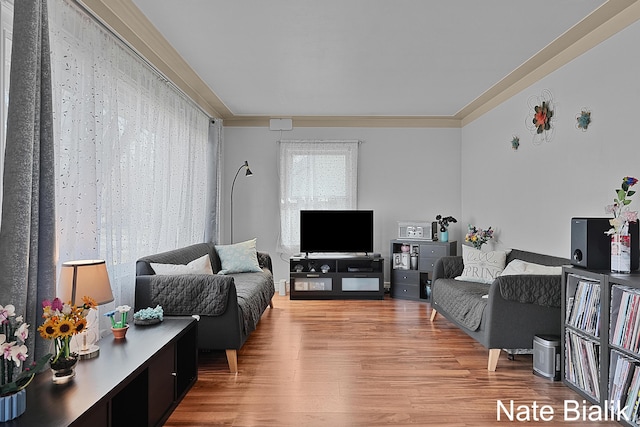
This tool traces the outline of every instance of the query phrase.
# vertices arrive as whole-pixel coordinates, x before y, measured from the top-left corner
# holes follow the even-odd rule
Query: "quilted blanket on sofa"
[[[498,278],[501,295],[506,300],[539,305],[549,307],[561,307],[561,276],[535,275],[515,275],[513,276],[505,276]]]
[[[150,282],[151,292],[151,300],[162,306],[166,315],[190,315],[195,314],[217,316],[223,314],[226,309],[226,302],[231,281],[216,275],[196,275],[187,274],[183,275],[153,275]]]
[[[233,274],[228,274],[234,278],[238,299],[238,304],[240,308],[244,322],[244,333],[248,334],[256,328],[262,314],[274,295],[275,290],[272,273],[266,272],[245,273]]]
[[[488,294],[490,284],[461,281],[453,279],[437,279],[438,285],[433,287],[433,298],[443,310],[450,314],[455,320],[468,329],[472,331],[477,330],[480,325],[485,308],[487,304],[487,299],[482,296]]]
[[[188,315],[197,314],[207,316],[218,316],[225,313],[231,276],[236,288],[238,305],[240,309],[243,321],[244,334],[248,334],[254,330],[263,312],[268,305],[275,291],[272,274],[266,269],[262,272],[230,274],[226,275],[163,275],[153,276],[150,283],[152,300],[163,307],[165,315]]]

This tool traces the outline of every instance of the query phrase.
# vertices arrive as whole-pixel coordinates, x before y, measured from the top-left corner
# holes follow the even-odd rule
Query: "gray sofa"
[[[462,274],[464,266],[462,256],[441,257],[435,264],[432,280],[432,308],[431,321],[434,321],[439,313],[455,324],[463,331],[489,350],[488,371],[495,371],[501,349],[532,349],[534,335],[560,335],[561,327],[561,275],[518,275],[498,277],[490,284],[462,281],[453,278]],[[515,249],[507,255],[506,264],[515,259],[548,266],[560,266],[570,264],[569,260]]]
[[[199,349],[218,350],[225,350],[230,371],[234,373],[238,372],[237,353],[255,328],[267,306],[273,307],[272,298],[275,291],[272,273],[272,265],[270,256],[262,252],[257,252],[259,262],[262,272],[240,273],[223,275],[209,274],[156,275],[150,263],[171,264],[186,264],[209,253],[214,274],[221,269],[221,263],[214,245],[210,243],[201,243],[174,250],[140,258],[136,264],[135,311],[149,307],[162,306],[165,316],[199,315],[198,344]]]

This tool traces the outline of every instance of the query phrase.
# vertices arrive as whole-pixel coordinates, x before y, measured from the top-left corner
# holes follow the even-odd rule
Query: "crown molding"
[[[457,128],[461,127],[461,120],[453,117],[417,116],[294,116],[290,117],[252,116],[236,116],[224,119],[224,127],[269,127],[269,120],[272,118],[291,118],[294,127],[355,127],[378,128]]]
[[[453,128],[463,127],[613,35],[640,19],[640,0],[608,0],[590,14],[454,115],[449,117],[435,116],[291,116],[295,127],[377,127],[432,128],[436,127]],[[90,10],[96,18],[112,30],[142,56],[154,66],[212,117],[222,118],[225,126],[242,127],[268,127],[270,118],[283,118],[279,116],[247,116],[235,115],[199,77],[135,5],[131,0],[76,0]]]
[[[640,19],[640,3],[636,0],[609,0],[577,24],[556,39],[519,67],[458,112],[454,117],[461,119],[463,127],[484,114],[540,80],[628,26]]]

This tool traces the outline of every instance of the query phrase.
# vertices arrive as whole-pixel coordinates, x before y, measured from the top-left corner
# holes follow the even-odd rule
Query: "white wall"
[[[604,206],[610,203],[624,175],[640,176],[640,132],[637,119],[640,100],[640,57],[635,54],[640,36],[640,23],[636,23],[461,129],[298,128],[281,134],[264,128],[224,128],[223,225],[222,242],[228,242],[229,194],[232,179],[238,167],[247,159],[255,175],[249,181],[240,176],[236,184],[234,206],[235,242],[257,236],[259,249],[272,253],[276,280],[288,277],[288,260],[276,253],[278,233],[278,180],[277,171],[278,139],[362,139],[359,162],[359,208],[375,210],[375,250],[389,258],[389,240],[396,237],[398,220],[433,220],[436,214],[452,215],[460,221],[450,229],[451,239],[462,240],[468,222],[483,228],[491,226],[496,230],[497,246],[516,248],[570,258],[570,218],[576,216],[605,216]],[[536,146],[527,125],[533,117],[528,104],[530,97],[539,97],[545,89],[551,90],[554,102],[554,133],[551,141]],[[593,121],[586,133],[576,128],[576,116],[584,106],[591,110]],[[519,135],[521,146],[516,152],[509,143],[514,135]],[[640,209],[640,200],[635,200],[630,207]]]
[[[358,209],[374,209],[374,250],[389,259],[389,241],[397,236],[397,221],[406,220],[433,221],[437,214],[452,215],[458,219],[461,212],[460,183],[461,129],[329,128],[299,128],[286,132],[270,131],[266,128],[247,128],[225,127],[224,132],[223,164],[222,243],[229,243],[230,188],[236,171],[247,159],[254,176],[245,179],[242,171],[236,182],[234,193],[234,242],[257,237],[259,250],[270,252],[274,263],[274,276],[276,280],[288,277],[288,255],[282,256],[276,252],[279,226],[278,207],[279,187],[277,171],[278,148],[277,139],[356,139],[362,141],[359,151]],[[449,229],[454,236],[459,234],[459,224],[455,224]],[[389,272],[385,271],[387,281]]]
[[[582,216],[605,217],[604,206],[611,203],[624,175],[640,177],[640,133],[638,116],[640,103],[640,57],[635,53],[640,35],[640,23],[636,23],[573,61],[465,127],[462,133],[462,219],[482,227],[494,226],[502,246],[529,250],[570,258],[570,218]],[[537,146],[532,144],[532,135],[525,125],[534,118],[527,104],[531,96],[539,97],[544,89],[551,90],[555,104],[554,134],[552,140]],[[589,107],[593,121],[586,132],[576,129],[576,116],[583,107]],[[515,152],[509,147],[513,134],[520,136],[521,147]],[[636,195],[629,208],[640,209],[640,196]]]

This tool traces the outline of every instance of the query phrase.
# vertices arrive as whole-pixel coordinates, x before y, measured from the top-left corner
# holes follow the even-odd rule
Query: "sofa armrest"
[[[500,280],[496,279],[489,288],[487,305],[482,323],[483,336],[479,338],[480,342],[488,348],[529,349],[533,347],[533,339],[536,334],[551,335],[561,335],[562,316],[558,307],[552,307],[507,300],[502,295],[500,288]],[[500,276],[504,278],[512,276]]]
[[[224,315],[232,295],[236,303],[234,278],[230,276],[197,274],[188,274],[186,275],[144,275],[136,277],[135,294],[135,311],[148,307],[162,306],[165,315],[191,315],[195,314],[210,316]]]
[[[270,255],[266,252],[262,252],[258,251],[257,254],[258,262],[261,268],[265,268],[269,270],[269,271],[273,273],[272,261]]]
[[[557,275],[510,275],[508,276],[500,276],[495,279],[494,285],[498,287],[501,295],[505,300],[528,304],[535,304],[548,307],[561,307],[561,276]]]
[[[450,279],[461,275],[463,271],[464,267],[462,256],[446,256],[438,259],[435,263],[433,272],[432,283],[439,278]]]

